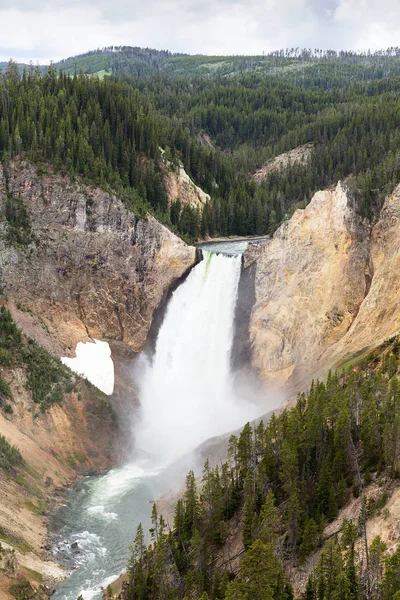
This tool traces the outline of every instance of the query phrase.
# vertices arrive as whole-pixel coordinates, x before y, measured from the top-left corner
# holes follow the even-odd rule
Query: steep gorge
[[[28,244],[11,243],[7,219],[0,222],[0,267],[3,298],[22,331],[56,356],[73,356],[77,342],[97,338],[109,341],[116,368],[116,385],[111,403],[130,408],[135,384],[130,366],[136,353],[143,350],[157,324],[157,311],[165,303],[170,290],[188,273],[197,260],[196,249],[188,246],[150,216],[138,220],[119,199],[109,193],[16,159],[0,170],[0,212],[6,213],[7,204],[26,211],[30,236]],[[306,387],[314,376],[324,376],[329,368],[345,363],[400,329],[400,316],[397,302],[400,285],[398,242],[400,223],[400,187],[387,200],[374,228],[357,213],[356,203],[348,186],[340,182],[334,190],[318,192],[305,210],[298,210],[264,245],[249,245],[244,257],[236,317],[235,366],[249,366],[267,382],[293,392]],[[13,415],[0,414],[0,432],[19,448],[30,470],[23,484],[1,473],[0,525],[8,534],[8,541],[25,549],[17,552],[20,566],[49,575],[60,575],[55,565],[47,561],[45,511],[41,502],[82,475],[108,469],[115,461],[119,430],[108,402],[92,388],[81,383],[79,389],[42,415],[33,402],[22,371],[5,371],[14,396]]]

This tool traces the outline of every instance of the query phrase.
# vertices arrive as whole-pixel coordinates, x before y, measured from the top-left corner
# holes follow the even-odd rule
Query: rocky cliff
[[[379,220],[373,228],[357,214],[354,199],[347,185],[339,182],[336,189],[318,192],[306,209],[297,211],[290,220],[282,225],[271,240],[261,246],[250,246],[244,257],[245,269],[253,265],[256,301],[250,319],[251,362],[265,380],[277,385],[297,389],[308,383],[313,376],[323,376],[330,367],[338,366],[400,329],[400,311],[398,300],[400,288],[399,249],[398,243],[400,232],[400,185],[386,201]]]
[[[77,341],[90,337],[122,341],[135,351],[140,351],[145,344],[153,313],[171,284],[194,264],[196,256],[195,248],[188,246],[152,217],[139,220],[115,196],[100,190],[35,167],[23,161],[13,161],[6,172],[0,166],[0,211],[4,212],[7,193],[13,199],[21,198],[30,222],[33,242],[23,248],[6,242],[6,221],[1,222],[0,249],[0,266],[3,289],[10,299],[42,316],[54,343],[53,351],[57,354],[72,354]]]
[[[47,516],[50,509],[63,499],[63,490],[73,485],[80,476],[109,470],[117,461],[118,435],[114,416],[107,399],[92,387],[80,382],[75,391],[65,395],[61,404],[56,404],[44,412],[33,402],[24,370],[19,368],[7,371],[5,378],[9,381],[12,394],[13,414],[5,414],[0,409],[0,434],[21,453],[23,463],[7,473],[0,468],[0,569],[0,598],[13,598],[8,593],[8,586],[26,577],[35,587],[42,582],[36,598],[46,598],[54,580],[63,578],[63,570],[51,560],[47,526]]]
[[[313,144],[309,143],[293,149],[285,153],[279,155],[268,161],[252,175],[252,176],[258,185],[265,181],[270,174],[276,172],[281,172],[290,167],[296,165],[303,166],[307,166],[311,159],[313,147]]]
[[[181,162],[179,166],[174,169],[167,170],[166,175],[166,183],[168,194],[169,203],[170,205],[179,200],[182,205],[188,205],[201,211],[210,200],[210,196],[194,183],[186,172]]]

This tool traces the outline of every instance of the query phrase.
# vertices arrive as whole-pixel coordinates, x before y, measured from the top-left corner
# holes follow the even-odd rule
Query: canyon
[[[7,243],[7,223],[0,222],[0,271],[3,300],[21,330],[56,357],[73,357],[77,343],[97,339],[109,342],[116,371],[114,393],[109,399],[82,381],[64,400],[44,413],[39,411],[26,387],[26,375],[22,369],[1,369],[13,392],[13,414],[0,414],[0,433],[18,447],[30,471],[18,481],[0,472],[0,529],[6,532],[2,544],[11,551],[15,546],[17,568],[29,578],[34,572],[44,575],[47,582],[62,575],[57,565],[50,560],[46,538],[46,509],[39,502],[62,497],[60,491],[84,475],[106,471],[118,461],[124,441],[124,410],[131,408],[136,396],[136,382],[131,368],[138,353],[154,342],[170,293],[182,282],[201,258],[198,251],[181,240],[152,216],[136,217],[116,195],[53,172],[50,167],[37,167],[19,158],[0,168],[0,209],[3,213],[7,197],[21,201],[29,218],[32,242],[23,247]],[[358,214],[357,203],[349,185],[340,181],[336,188],[318,192],[306,208],[295,212],[265,244],[249,244],[244,254],[236,315],[236,367],[251,370],[267,385],[282,389],[288,397],[307,388],[313,378],[326,376],[329,369],[340,368],[400,330],[398,300],[400,281],[398,241],[400,230],[400,185],[386,200],[377,222],[373,226]]]
[[[115,386],[111,404],[121,406],[135,393],[125,367],[146,344],[155,311],[165,301],[171,287],[186,274],[197,260],[196,249],[188,246],[150,216],[139,220],[114,195],[38,168],[22,160],[9,163],[6,174],[0,167],[0,211],[4,213],[7,197],[21,200],[28,216],[33,242],[27,247],[10,244],[7,240],[7,222],[1,221],[0,250],[0,275],[3,299],[15,322],[27,336],[55,356],[73,357],[77,343],[98,338],[109,341],[115,365]],[[46,528],[47,502],[58,498],[60,489],[69,487],[82,475],[107,471],[121,454],[120,428],[109,400],[92,386],[80,382],[76,391],[64,397],[64,401],[42,413],[27,388],[26,374],[22,368],[10,369],[4,366],[1,373],[11,388],[13,414],[0,413],[0,432],[11,443],[17,446],[30,473],[15,479],[0,471],[0,522],[2,547],[15,548],[13,569],[22,569],[23,574],[39,573],[50,581],[61,576],[60,568],[50,560]],[[1,592],[7,594],[8,579]]]

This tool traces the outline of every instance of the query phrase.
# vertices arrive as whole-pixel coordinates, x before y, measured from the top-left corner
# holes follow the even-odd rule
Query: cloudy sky
[[[400,0],[0,0],[0,60],[38,61],[43,64],[103,46],[114,45],[144,46],[181,52],[212,54],[259,54],[284,47],[299,47],[346,49],[383,48],[400,45]]]

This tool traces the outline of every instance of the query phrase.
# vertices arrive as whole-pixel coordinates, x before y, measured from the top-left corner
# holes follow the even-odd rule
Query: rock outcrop
[[[201,211],[210,200],[210,196],[194,183],[185,170],[181,162],[176,170],[168,170],[166,178],[166,185],[168,193],[168,197],[170,205],[179,200],[182,205],[188,205],[198,209]]]
[[[313,148],[313,144],[310,143],[300,146],[289,151],[279,155],[268,161],[259,169],[253,174],[253,178],[257,184],[261,184],[271,173],[283,171],[289,167],[294,165],[305,166],[310,162]]]
[[[75,484],[80,476],[105,471],[115,465],[118,454],[118,436],[115,418],[107,399],[92,386],[79,382],[76,390],[66,395],[61,404],[54,404],[44,413],[33,401],[23,368],[7,369],[5,377],[10,384],[13,412],[9,415],[0,410],[0,433],[11,444],[17,447],[24,462],[10,473],[4,472],[0,467],[0,544],[8,553],[13,562],[12,569],[0,568],[0,581],[7,584],[3,590],[0,583],[0,596],[8,599],[7,588],[19,577],[33,577],[32,583],[36,585],[37,577],[50,585],[65,575],[60,567],[51,559],[47,527],[47,516],[51,508],[63,499],[62,491]],[[45,592],[37,598],[48,598]]]
[[[277,385],[297,389],[307,384],[312,377],[325,375],[328,369],[339,365],[398,331],[400,327],[400,308],[398,302],[400,290],[400,185],[386,201],[379,220],[372,230],[369,224],[357,214],[352,195],[346,184],[339,183],[335,190],[318,192],[306,209],[296,211],[292,218],[281,226],[270,241],[262,245],[249,247],[244,256],[245,268],[255,264],[255,302],[250,321],[251,362],[265,380]]]
[[[42,318],[49,333],[42,344],[49,346],[49,336],[52,340],[52,351],[59,355],[72,355],[77,342],[92,337],[123,342],[136,352],[143,349],[152,320],[153,313],[172,283],[194,265],[196,258],[195,248],[188,246],[152,217],[137,219],[118,198],[101,190],[50,172],[44,173],[28,163],[21,161],[12,161],[6,173],[0,166],[0,212],[4,211],[7,190],[13,199],[20,197],[29,217],[35,242],[24,248],[8,244],[0,231],[0,270],[3,289],[10,299]],[[14,316],[19,322],[23,316],[14,310]],[[0,226],[5,234],[7,226],[3,220]]]
[[[370,245],[370,257],[372,276],[368,292],[353,323],[346,334],[331,350],[323,360],[333,361],[337,364],[343,363],[354,355],[379,344],[386,338],[396,334],[400,328],[400,224],[400,184],[386,200],[378,221],[372,230]]]

